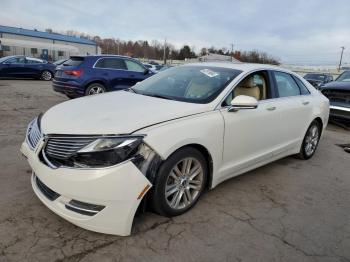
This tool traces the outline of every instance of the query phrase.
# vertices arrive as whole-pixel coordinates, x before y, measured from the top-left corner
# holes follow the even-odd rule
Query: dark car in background
[[[323,85],[333,81],[333,76],[329,74],[317,73],[308,73],[304,76],[304,80],[305,79],[310,83],[317,89]]]
[[[326,84],[320,88],[321,92],[329,99],[330,103],[330,116],[333,118],[343,120],[350,121],[350,71],[345,71],[334,81]]]
[[[100,55],[96,56],[73,56],[62,64],[56,68],[56,72],[53,81],[53,89],[68,96],[69,98],[73,98],[87,95],[91,95],[111,91],[126,89],[147,78],[153,75],[153,73],[138,61],[130,57],[110,55]]]
[[[56,66],[53,64],[41,59],[34,58],[23,56],[8,56],[0,58],[0,77],[7,78],[32,78],[46,80],[51,80],[54,74]]]

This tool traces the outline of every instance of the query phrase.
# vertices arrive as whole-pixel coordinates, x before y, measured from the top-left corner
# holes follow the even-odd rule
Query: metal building
[[[4,26],[0,26],[0,57],[11,55],[24,55],[43,59],[51,61],[67,58],[72,55],[88,55],[101,54],[101,50],[94,41],[88,39],[54,33],[44,32],[36,30],[31,30],[20,28]]]

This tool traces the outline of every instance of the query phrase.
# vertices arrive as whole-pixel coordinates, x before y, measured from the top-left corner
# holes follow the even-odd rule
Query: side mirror
[[[149,69],[145,69],[144,71],[144,75],[148,74],[150,71]]]
[[[242,95],[240,95],[236,97],[231,101],[231,107],[227,110],[230,112],[235,112],[239,110],[246,109],[256,109],[258,106],[258,101],[254,97]]]

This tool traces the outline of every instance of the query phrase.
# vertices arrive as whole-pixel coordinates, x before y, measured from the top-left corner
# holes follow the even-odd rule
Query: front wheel
[[[42,80],[49,81],[51,80],[53,76],[51,72],[47,70],[45,70],[41,73],[40,77]]]
[[[305,159],[303,160],[309,159],[313,156],[317,148],[319,141],[321,132],[321,128],[320,124],[316,121],[314,120],[310,125],[306,133],[301,146],[299,154],[297,156],[301,159]]]
[[[152,204],[154,211],[161,215],[170,216],[176,216],[184,213],[194,206],[203,192],[206,184],[208,171],[206,160],[200,152],[194,148],[188,147],[177,151],[164,162],[160,168],[156,179],[152,196]]]
[[[97,83],[92,83],[94,84],[91,84],[86,88],[85,95],[92,95],[104,93],[106,92],[106,88],[101,84]]]

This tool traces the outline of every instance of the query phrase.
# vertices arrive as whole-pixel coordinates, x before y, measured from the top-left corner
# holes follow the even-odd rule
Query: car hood
[[[48,110],[43,116],[41,120],[41,129],[44,134],[80,134],[84,135],[97,134],[128,134],[140,129],[159,123],[183,117],[208,111],[210,110],[210,106],[206,104],[198,104],[182,102],[146,96],[125,91],[118,91],[109,93],[96,95],[75,99],[57,105]]]
[[[322,90],[329,89],[348,90],[350,91],[350,82],[342,82],[338,81],[334,81],[329,83],[328,83],[322,87]]]

